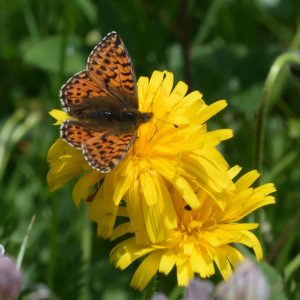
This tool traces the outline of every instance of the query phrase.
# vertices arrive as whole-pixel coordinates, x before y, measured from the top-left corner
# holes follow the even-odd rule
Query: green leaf
[[[267,263],[263,262],[259,264],[269,283],[270,289],[270,299],[275,300],[282,300],[287,299],[287,298],[284,291],[283,283],[281,275],[271,266]]]
[[[46,71],[55,73],[60,71],[60,66],[62,51],[62,41],[61,37],[57,35],[58,36],[52,36],[41,40],[31,47],[25,50],[23,58],[25,62]],[[75,51],[76,39],[70,39],[65,52],[65,68],[64,73],[69,74],[75,73],[84,68],[84,61],[82,57]]]
[[[288,119],[288,126],[289,136],[292,138],[300,138],[300,119],[292,118],[290,119]]]
[[[292,259],[284,269],[285,281],[288,281],[296,271],[300,269],[300,252],[297,256]]]
[[[244,114],[246,119],[251,121],[254,117],[256,113],[258,108],[262,90],[262,86],[257,84],[255,84],[244,90],[232,97],[230,104],[237,109],[237,111]]]
[[[76,1],[78,5],[82,11],[84,13],[91,23],[96,23],[97,17],[97,10],[95,5],[89,0],[76,0]]]

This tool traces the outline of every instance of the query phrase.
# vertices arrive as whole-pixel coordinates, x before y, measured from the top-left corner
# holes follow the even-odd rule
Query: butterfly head
[[[153,116],[153,113],[151,112],[139,112],[137,118],[137,125],[139,125],[143,123],[147,123],[146,122],[150,121]]]

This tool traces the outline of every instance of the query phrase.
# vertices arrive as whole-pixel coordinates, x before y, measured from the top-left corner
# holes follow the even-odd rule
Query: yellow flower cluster
[[[155,71],[151,78],[141,77],[138,82],[139,109],[143,112],[150,109],[154,116],[151,122],[143,123],[138,129],[138,136],[126,157],[118,166],[105,176],[89,166],[80,150],[73,148],[59,138],[49,150],[48,158],[50,168],[47,179],[52,190],[58,189],[74,176],[81,175],[73,190],[73,198],[77,206],[82,199],[88,202],[90,219],[98,223],[98,235],[112,240],[131,233],[131,238],[124,240],[115,246],[111,253],[111,259],[117,267],[124,269],[138,258],[145,257],[133,277],[132,286],[142,290],[157,271],[167,274],[176,266],[178,284],[186,286],[196,272],[203,278],[213,275],[217,266],[224,278],[230,277],[232,267],[242,260],[244,256],[231,244],[240,243],[252,248],[258,260],[262,259],[262,251],[259,241],[251,231],[259,224],[238,222],[257,208],[276,202],[270,194],[276,190],[273,184],[267,184],[254,188],[250,186],[259,176],[256,171],[252,171],[236,180],[233,180],[240,171],[239,167],[229,168],[228,164],[216,147],[222,141],[232,137],[232,131],[228,129],[208,131],[206,121],[226,107],[226,100],[220,100],[208,106],[203,100],[201,93],[197,91],[187,94],[187,85],[180,81],[173,90],[173,73]],[[54,110],[50,113],[60,124],[69,117],[65,112]],[[118,217],[124,222],[116,226],[115,222]]]

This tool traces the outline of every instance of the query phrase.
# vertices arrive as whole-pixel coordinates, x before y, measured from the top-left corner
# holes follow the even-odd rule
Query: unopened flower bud
[[[53,299],[55,298],[53,293],[52,292],[46,285],[42,284],[39,284],[35,285],[33,290],[31,293],[27,295],[28,299],[33,300],[48,300]]]
[[[195,279],[191,280],[187,288],[187,292],[186,296],[183,300],[207,300],[211,299],[211,295],[213,291],[214,287],[214,286],[210,281],[206,280],[201,280],[197,278],[193,278]]]
[[[163,293],[159,292],[160,293],[157,293],[153,296],[151,300],[168,300],[167,296]]]
[[[17,267],[16,264],[10,257],[6,256],[0,256],[0,299],[11,300],[17,299],[18,296],[21,289],[22,280],[21,273]]]
[[[0,244],[0,257],[4,255],[5,254],[5,250],[4,246]]]
[[[217,286],[216,300],[254,300],[269,300],[269,286],[267,281],[264,275],[257,265],[249,260],[245,260],[237,266],[235,271],[233,275],[227,282],[223,282]]]

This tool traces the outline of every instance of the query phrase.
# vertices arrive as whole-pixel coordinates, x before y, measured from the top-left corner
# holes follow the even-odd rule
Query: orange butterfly
[[[150,112],[140,112],[138,109],[138,101],[136,80],[134,68],[130,57],[120,36],[115,32],[111,32],[93,49],[88,58],[87,63],[86,70],[78,73],[71,77],[61,89],[60,94],[61,101],[64,108],[72,118],[64,121],[61,126],[60,133],[62,138],[75,148],[82,149],[85,158],[91,167],[103,173],[107,173],[117,166],[127,153],[134,141],[137,133],[138,126],[150,120],[153,114]]]

